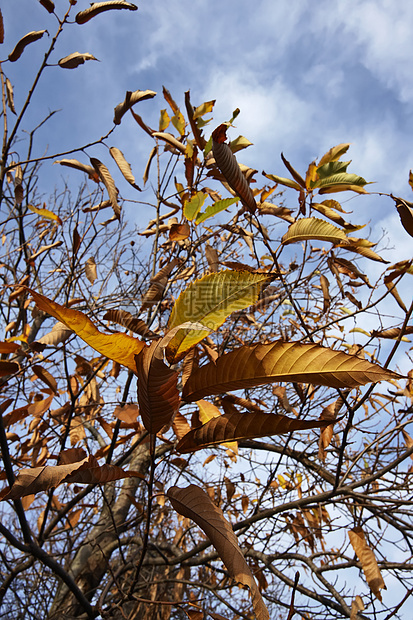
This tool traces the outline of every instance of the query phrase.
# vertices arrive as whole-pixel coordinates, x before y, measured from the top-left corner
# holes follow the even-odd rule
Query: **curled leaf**
[[[39,31],[34,31],[30,32],[20,39],[12,51],[9,55],[8,58],[10,62],[14,62],[18,60],[22,54],[26,46],[42,38],[46,30]]]
[[[75,159],[64,159],[60,160],[57,160],[52,163],[58,164],[69,167],[79,170],[88,174],[89,178],[97,182],[99,181],[99,176],[97,172],[94,167],[84,164]]]
[[[413,238],[413,203],[407,201],[401,198],[392,197],[395,203],[402,225],[408,234]]]
[[[171,146],[175,148],[179,151],[183,153],[185,153],[186,149],[186,146],[171,134],[167,132],[153,132],[153,137],[159,138],[164,141],[168,143]]]
[[[135,182],[135,178],[132,172],[130,164],[126,160],[123,154],[119,149],[115,147],[110,147],[109,151],[119,168],[119,169],[126,180],[136,189],[140,190],[139,186],[137,186]]]
[[[156,92],[149,90],[143,91],[137,90],[133,92],[127,90],[124,101],[116,106],[114,112],[114,117],[113,122],[117,125],[121,123],[121,119],[128,110],[132,108],[132,106],[141,101],[153,98],[156,94]]]
[[[14,105],[14,101],[13,88],[9,78],[6,78],[6,91],[8,107],[9,107],[12,113],[16,115],[15,107]]]
[[[287,232],[282,238],[282,242],[284,245],[301,241],[318,240],[334,243],[332,244],[347,243],[347,236],[343,231],[330,223],[320,219],[314,218],[301,218],[290,226]]]
[[[97,278],[97,268],[96,263],[94,257],[89,257],[91,258],[88,258],[85,264],[85,274],[90,283],[93,285],[94,283]]]
[[[84,24],[97,15],[101,13],[110,10],[127,9],[135,11],[139,8],[135,5],[127,2],[123,0],[110,0],[112,1],[94,3],[87,9],[78,13],[75,18],[76,22],[79,24]]]
[[[245,177],[242,173],[237,161],[230,148],[225,142],[227,125],[222,124],[212,133],[212,147],[214,158],[218,167],[231,189],[240,197],[243,204],[251,213],[255,212],[257,206],[251,189]]]
[[[40,4],[50,13],[53,13],[55,9],[55,6],[53,1],[51,0],[39,0]]]
[[[120,216],[121,208],[117,201],[118,190],[117,189],[114,181],[107,167],[99,160],[95,158],[90,158],[91,164],[98,174],[101,180],[105,186],[108,192],[112,207],[115,215],[118,220]]]
[[[367,544],[363,530],[360,527],[356,527],[348,532],[350,542],[361,564],[367,582],[374,595],[382,602],[381,589],[386,589],[386,587],[372,549]]]
[[[73,69],[85,63],[85,61],[92,60],[99,60],[89,53],[83,53],[75,52],[63,58],[58,61],[58,65],[63,68],[69,69]]]

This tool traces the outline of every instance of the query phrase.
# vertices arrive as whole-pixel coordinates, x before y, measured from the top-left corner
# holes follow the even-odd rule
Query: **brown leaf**
[[[70,329],[62,322],[58,322],[53,326],[52,330],[40,338],[37,343],[43,344],[47,346],[56,346],[66,341],[74,332]]]
[[[47,30],[42,30],[40,31],[34,31],[30,32],[20,39],[12,51],[9,55],[8,58],[10,62],[14,62],[18,60],[23,52],[26,46],[40,39],[44,34]]]
[[[93,285],[95,281],[97,278],[97,268],[96,263],[94,257],[91,257],[86,260],[85,267],[85,274],[90,283]]]
[[[73,69],[85,63],[85,61],[92,60],[98,61],[99,60],[89,53],[83,53],[75,52],[63,58],[58,61],[58,65],[63,68],[69,69]]]
[[[399,214],[402,225],[408,234],[413,238],[413,204],[401,198],[394,197],[392,196]]]
[[[89,8],[85,10],[80,12],[76,15],[75,19],[78,24],[84,24],[97,15],[101,13],[109,10],[120,9],[127,9],[135,11],[139,8],[135,5],[127,2],[123,0],[112,0],[110,1],[93,3]]]
[[[1,45],[4,41],[4,24],[1,9],[0,11],[0,43]]]
[[[64,159],[60,160],[57,160],[52,163],[58,164],[76,169],[84,172],[88,175],[91,180],[98,182],[100,177],[94,167],[84,164],[75,159]]]
[[[364,533],[361,527],[356,527],[348,532],[350,542],[361,564],[367,582],[374,595],[382,602],[381,589],[386,589],[386,587],[372,549],[367,544]]]
[[[194,521],[205,533],[214,547],[233,578],[250,589],[254,611],[257,620],[269,620],[269,614],[256,583],[239,546],[238,541],[229,522],[225,518],[221,510],[213,504],[208,494],[194,484],[184,488],[172,487],[168,490],[167,494],[175,510],[180,514]]]
[[[152,136],[155,138],[158,138],[166,142],[171,146],[178,150],[179,152],[184,153],[186,152],[186,146],[171,134],[168,132],[153,132]]]
[[[137,476],[143,478],[142,474],[133,471],[125,472],[120,467],[109,465],[104,465],[100,466],[94,456],[88,456],[79,461],[55,466],[47,466],[25,469],[21,469],[11,489],[5,488],[0,494],[0,501],[10,500],[41,492],[57,486],[63,482],[69,482],[87,484],[105,483],[110,481]]]
[[[179,410],[180,399],[177,385],[178,373],[169,368],[163,361],[163,348],[162,341],[153,342],[149,347],[146,346],[136,357],[136,366],[138,377],[138,401],[144,427],[152,434],[157,434],[165,425],[170,425],[175,414]]]
[[[132,316],[132,314],[126,311],[122,310],[108,310],[102,319],[113,322],[123,326],[137,334],[145,338],[154,338],[158,336],[154,332],[150,330],[146,323],[142,320],[138,318]]]
[[[204,248],[205,254],[210,270],[215,273],[218,272],[219,258],[218,253],[216,249],[209,245],[209,243],[206,243]]]
[[[183,399],[189,403],[210,395],[282,381],[309,383],[339,388],[346,387],[354,387],[368,383],[397,378],[397,374],[354,356],[314,344],[306,344],[278,341],[271,344],[261,344],[241,347],[219,357],[216,363],[209,363],[196,370],[186,382],[183,392]]]
[[[153,159],[157,153],[157,146],[154,146],[151,151],[144,171],[143,178],[144,185],[145,185],[148,179],[150,167]]]
[[[126,404],[123,406],[118,406],[114,408],[113,414],[116,418],[128,424],[134,424],[137,422],[137,418],[140,412],[138,406],[134,404]]]
[[[20,368],[19,364],[15,362],[11,362],[3,360],[0,360],[0,376],[2,377],[10,375],[19,372]]]
[[[176,448],[181,453],[191,452],[209,446],[220,444],[225,442],[256,438],[267,436],[284,434],[295,431],[308,430],[325,426],[329,422],[323,421],[310,421],[300,420],[277,414],[255,413],[237,413],[233,412],[221,415],[210,420],[204,425],[189,432],[180,440]]]
[[[179,258],[175,258],[162,268],[151,280],[151,284],[142,299],[142,305],[141,310],[149,309],[153,305],[162,299],[163,293],[168,281],[171,272],[179,262]]]
[[[137,190],[141,191],[139,187],[135,182],[135,178],[132,172],[130,164],[126,160],[123,154],[119,149],[115,147],[110,147],[109,151],[119,168],[119,169],[126,180]]]
[[[231,189],[240,197],[243,204],[251,213],[255,212],[257,206],[254,196],[250,187],[238,164],[238,163],[229,146],[225,143],[227,126],[222,123],[212,134],[213,140],[212,147],[214,158],[218,167]]]
[[[121,210],[117,200],[118,191],[116,187],[115,183],[107,167],[99,160],[95,158],[90,158],[90,161],[93,167],[96,171],[107,190],[115,216],[119,219]]]
[[[32,370],[40,380],[42,380],[55,394],[57,391],[57,383],[54,377],[45,369],[37,364],[32,366]]]
[[[143,91],[137,90],[133,92],[127,90],[124,101],[116,106],[114,112],[114,118],[113,120],[114,124],[119,125],[121,122],[122,118],[127,111],[132,108],[132,106],[141,101],[145,100],[150,99],[156,96],[156,92],[149,90]]]
[[[16,114],[14,103],[13,87],[9,79],[10,78],[6,78],[6,88],[7,102],[9,107],[13,114],[17,115]]]
[[[50,13],[53,13],[55,9],[55,6],[53,1],[51,0],[39,0],[40,4]]]

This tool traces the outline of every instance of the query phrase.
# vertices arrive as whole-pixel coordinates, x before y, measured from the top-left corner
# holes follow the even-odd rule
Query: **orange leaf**
[[[386,589],[386,587],[372,549],[367,544],[363,530],[360,527],[356,527],[348,532],[350,541],[353,548],[362,566],[365,577],[370,588],[374,595],[382,602],[381,589]]]
[[[61,306],[55,302],[42,295],[30,289],[27,289],[40,309],[50,314],[71,329],[89,345],[101,354],[123,365],[136,372],[135,357],[144,347],[143,342],[124,333],[106,334],[99,331],[86,315],[79,311]]]

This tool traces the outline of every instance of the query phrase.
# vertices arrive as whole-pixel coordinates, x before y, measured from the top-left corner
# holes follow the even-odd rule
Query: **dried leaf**
[[[238,545],[238,540],[233,531],[231,526],[225,518],[221,510],[213,504],[208,494],[194,484],[184,488],[172,487],[168,490],[167,494],[175,510],[180,514],[194,521],[205,533],[214,547],[233,578],[250,589],[254,611],[257,620],[269,620],[269,614],[252,574]]]
[[[68,328],[64,323],[58,321],[53,327],[51,331],[40,338],[37,342],[38,343],[48,346],[56,346],[64,342],[74,333],[72,329]]]
[[[185,453],[192,452],[203,448],[231,441],[236,441],[283,434],[297,431],[314,429],[325,426],[330,422],[315,420],[310,421],[300,420],[277,414],[257,413],[237,413],[233,412],[217,416],[212,418],[202,426],[192,430],[181,439],[176,448],[178,452]]]
[[[184,153],[186,152],[186,146],[171,134],[167,132],[153,132],[152,136],[155,138],[158,138],[166,142],[171,146],[177,149],[179,152]]]
[[[320,161],[318,165],[319,167],[325,164],[336,161],[343,155],[345,154],[350,146],[350,143],[342,143],[332,148],[320,159]]]
[[[119,169],[126,180],[136,189],[140,190],[139,186],[135,182],[135,178],[132,172],[130,164],[127,162],[123,154],[119,149],[115,147],[110,147],[109,151],[119,168]]]
[[[75,52],[59,60],[58,63],[59,66],[66,69],[73,69],[85,63],[85,61],[92,60],[98,61],[99,60],[89,53],[83,53]]]
[[[61,218],[51,211],[45,208],[38,208],[33,206],[29,204],[30,205],[27,205],[29,210],[46,219],[52,220],[53,221],[60,225],[62,224]],[[56,247],[55,244],[54,247]]]
[[[331,298],[329,292],[329,283],[327,277],[322,274],[320,277],[320,283],[323,294],[323,313],[325,313],[328,309],[330,305],[330,302]]]
[[[238,163],[229,146],[225,143],[227,126],[222,123],[212,134],[213,139],[212,147],[214,158],[219,169],[230,187],[240,198],[245,208],[253,214],[256,209],[256,204],[254,196],[250,187],[238,164]]]
[[[42,30],[40,31],[34,31],[30,32],[20,39],[16,45],[13,50],[9,55],[8,58],[10,62],[14,62],[18,60],[23,52],[26,46],[42,38],[46,30]]]
[[[117,201],[118,190],[112,177],[109,172],[108,168],[99,160],[95,158],[90,158],[90,161],[93,167],[96,171],[98,173],[99,177],[105,186],[108,192],[109,197],[115,215],[117,219],[119,219],[121,210],[120,206]]]
[[[143,91],[137,90],[133,92],[127,90],[124,101],[116,106],[114,110],[114,118],[113,120],[114,124],[119,125],[123,116],[132,106],[141,101],[145,100],[150,99],[156,96],[156,92],[149,90]],[[150,136],[152,133],[150,130]]]
[[[76,22],[79,24],[84,24],[97,15],[101,13],[109,10],[120,9],[127,9],[135,11],[139,8],[135,5],[127,2],[123,0],[110,0],[110,1],[94,3],[87,9],[78,13],[75,18]]]
[[[204,247],[204,250],[205,254],[210,270],[215,274],[218,270],[219,260],[219,256],[217,250],[211,246],[207,242]]]
[[[386,589],[386,587],[372,549],[367,544],[364,533],[361,527],[356,527],[348,532],[349,536],[350,542],[361,564],[367,582],[374,595],[382,602],[381,589]]]
[[[14,101],[13,88],[9,78],[6,78],[6,90],[7,100],[8,106],[12,113],[16,115],[15,107],[14,105]]]
[[[135,424],[139,415],[140,411],[138,406],[134,404],[126,404],[122,406],[116,406],[112,414],[118,419],[128,424]]]
[[[144,185],[145,185],[148,179],[150,167],[153,159],[157,153],[157,146],[154,146],[151,151],[145,168],[143,176]]]
[[[156,434],[166,425],[170,425],[175,414],[179,410],[180,399],[177,385],[178,373],[169,368],[163,361],[163,352],[162,341],[158,341],[143,349],[136,357],[136,366],[138,377],[138,401],[144,427],[151,433]]]
[[[99,331],[88,317],[81,312],[76,310],[67,308],[60,305],[44,296],[39,294],[32,290],[27,289],[32,296],[37,306],[42,310],[50,314],[70,328],[90,346],[103,355],[129,368],[136,372],[135,357],[145,346],[143,342],[126,334],[121,333],[111,334],[106,334]]]
[[[218,394],[233,390],[252,387],[282,381],[310,383],[314,385],[324,385],[337,388],[354,387],[368,383],[397,378],[397,374],[354,356],[317,345],[278,341],[271,344],[260,344],[241,347],[219,357],[215,363],[209,363],[194,371],[189,378],[183,390],[183,399],[188,402],[196,401],[208,395]]]
[[[52,163],[58,164],[76,169],[84,172],[88,175],[91,180],[98,182],[100,177],[96,170],[91,166],[82,163],[75,159],[65,159],[61,160],[57,160]]]
[[[41,5],[50,13],[53,13],[55,9],[55,6],[53,1],[51,0],[39,0]]]
[[[153,338],[158,336],[154,332],[150,330],[146,323],[142,320],[138,318],[132,316],[132,314],[126,311],[122,310],[109,310],[104,314],[103,320],[114,322],[125,327],[131,331],[146,338]]]
[[[401,198],[394,197],[392,196],[399,214],[402,225],[408,234],[413,238],[413,203],[407,201]]]
[[[93,285],[95,281],[97,278],[97,268],[96,263],[94,257],[91,257],[86,260],[85,267],[85,274],[90,283]]]
[[[36,364],[31,367],[33,371],[40,380],[42,380],[55,394],[57,391],[57,383],[54,377],[50,373],[50,372],[44,369],[41,365]]]
[[[141,310],[149,309],[154,304],[161,300],[166,286],[168,282],[169,276],[177,264],[179,264],[179,259],[175,258],[165,266],[150,280],[151,284],[142,299],[142,303]]]
[[[3,360],[0,360],[0,376],[3,377],[19,372],[20,368],[19,364],[16,362],[11,362]]]
[[[1,10],[0,11],[0,44],[3,44],[4,40],[4,25],[3,18]]]
[[[84,484],[89,484],[104,483],[115,480],[137,476],[143,478],[142,474],[133,471],[125,472],[119,467],[111,465],[99,465],[97,460],[93,455],[76,462],[54,466],[47,466],[25,469],[21,469],[11,489],[5,488],[0,494],[0,501],[10,500],[41,492],[57,486],[63,482],[68,482]]]

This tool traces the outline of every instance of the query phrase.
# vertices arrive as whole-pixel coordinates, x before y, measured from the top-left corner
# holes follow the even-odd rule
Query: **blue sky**
[[[184,91],[190,89],[193,104],[216,98],[214,126],[228,119],[236,106],[241,109],[236,129],[255,144],[242,154],[242,162],[276,174],[285,174],[279,155],[282,150],[296,168],[304,172],[309,162],[339,142],[352,142],[349,156],[353,161],[349,170],[377,183],[370,190],[391,192],[411,199],[411,190],[407,182],[409,171],[413,166],[410,137],[413,129],[413,74],[411,70],[413,5],[409,0],[398,1],[396,12],[394,0],[298,0],[294,2],[283,0],[213,0],[195,2],[191,0],[139,0],[137,12],[115,11],[99,15],[85,25],[71,25],[64,32],[53,61],[75,51],[91,53],[102,62],[91,61],[73,71],[50,66],[43,79],[24,128],[41,120],[50,109],[62,110],[39,132],[36,152],[41,155],[47,146],[50,153],[72,148],[97,139],[112,126],[113,107],[123,99],[126,90],[151,89],[158,92],[158,98],[138,104],[137,111],[156,127],[160,108],[165,107],[161,92],[163,83],[182,106]],[[401,227],[391,199],[377,197],[363,197],[351,204],[358,211],[352,216],[358,223],[370,221],[374,237],[380,237],[383,227],[389,232],[390,246],[398,245],[389,257],[392,261],[411,256],[411,239]],[[19,38],[31,30],[45,29],[54,34],[57,21],[35,0],[6,0],[2,8],[6,35],[0,54],[5,59]],[[152,142],[128,116],[108,143],[123,150],[137,178],[141,176]],[[18,62],[4,64],[4,68],[14,87],[16,107],[21,108],[24,88],[44,53],[46,43],[45,38],[30,45]],[[48,164],[50,183],[56,183],[63,171]],[[67,0],[54,0],[59,14],[67,7]],[[107,159],[103,146],[88,154]],[[89,7],[87,0],[78,0],[75,12]]]

